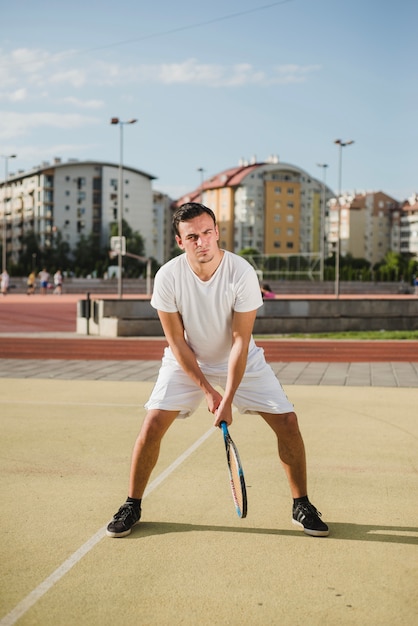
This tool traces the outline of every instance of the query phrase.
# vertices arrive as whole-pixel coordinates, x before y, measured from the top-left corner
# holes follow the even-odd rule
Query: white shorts
[[[281,414],[294,411],[293,405],[288,399],[281,385],[271,367],[266,363],[262,349],[257,347],[256,367],[248,368],[235,394],[233,404],[241,414],[259,414],[260,412],[274,414]],[[145,405],[146,410],[157,409],[173,411],[179,411],[179,417],[184,418],[190,416],[198,407],[205,395],[182,369],[174,358],[168,355],[166,350],[156,383],[149,399]],[[226,382],[226,372],[215,372],[212,368],[206,368],[202,366],[201,368],[205,376],[214,387],[219,386],[224,389]]]

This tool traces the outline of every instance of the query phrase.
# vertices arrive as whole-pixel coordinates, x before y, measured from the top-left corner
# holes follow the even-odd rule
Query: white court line
[[[140,403],[112,402],[101,403],[96,401],[92,402],[78,402],[56,401],[39,401],[7,399],[1,399],[0,404],[4,405],[11,404],[20,404],[24,405],[26,404],[44,406],[88,406],[111,407],[138,407],[142,408]]]
[[[49,576],[42,582],[20,602],[16,606],[11,612],[1,619],[0,626],[12,626],[48,591],[75,565],[87,554],[91,551],[94,547],[105,535],[106,525],[98,531],[85,543],[68,558]],[[157,487],[202,444],[218,429],[212,427],[206,432],[156,478],[150,484],[145,491],[144,498],[148,495]]]

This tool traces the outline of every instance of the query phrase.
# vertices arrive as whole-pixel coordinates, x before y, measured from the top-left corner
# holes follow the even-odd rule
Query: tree
[[[33,230],[26,233],[22,238],[22,251],[20,254],[18,263],[14,269],[15,274],[27,275],[33,270],[39,268],[42,263],[42,252],[39,245],[39,239]]]
[[[377,280],[390,281],[398,281],[411,282],[418,269],[418,262],[411,253],[398,253],[391,251],[389,251],[381,262],[374,265],[374,269]]]
[[[74,260],[74,271],[77,276],[85,276],[94,273],[101,276],[105,271],[107,269],[108,261],[107,249],[103,249],[100,243],[100,236],[91,232],[87,237],[82,234],[73,252]]]

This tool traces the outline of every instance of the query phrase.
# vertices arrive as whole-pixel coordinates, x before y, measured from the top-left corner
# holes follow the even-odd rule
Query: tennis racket
[[[223,434],[226,452],[230,483],[233,499],[237,513],[240,518],[245,518],[247,514],[247,496],[243,470],[237,449],[229,433],[227,425],[223,420],[220,424]]]

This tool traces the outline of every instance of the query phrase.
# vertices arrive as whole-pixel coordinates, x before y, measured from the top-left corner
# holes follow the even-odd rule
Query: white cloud
[[[16,102],[23,101],[27,99],[27,92],[26,88],[21,88],[16,90],[10,94],[10,99],[12,102]]]
[[[77,156],[77,158],[84,158],[80,155],[86,154],[87,155],[93,151],[97,150],[97,145],[93,144],[73,144],[59,143],[61,144],[43,145],[44,146],[27,144],[16,149],[17,155],[16,167],[20,162],[25,162],[25,167],[29,169],[37,166],[42,162],[51,162],[52,158],[59,157],[63,160]],[[12,152],[11,148],[8,152]]]
[[[264,86],[274,84],[286,84],[304,82],[310,73],[320,71],[320,66],[312,65],[303,66],[299,65],[281,65],[272,68],[258,69],[248,63],[229,65],[209,64],[201,63],[192,58],[179,63],[145,64],[127,67],[114,64],[108,65],[103,64],[101,69],[97,74],[101,82],[109,85],[138,82],[145,83],[156,83],[168,85],[199,85],[213,88],[222,87],[236,87],[250,85],[257,85]]]
[[[85,69],[72,69],[54,73],[49,76],[47,82],[52,84],[61,83],[77,88],[83,87],[87,82],[87,74]]]
[[[171,64],[164,64],[157,66],[142,67],[141,72],[144,76],[144,78],[165,84],[189,84],[202,85],[212,87],[236,86],[248,84],[261,83],[265,80],[265,76],[263,72],[256,71],[250,64],[239,64],[228,67],[228,66],[209,64],[201,64],[194,59],[190,59],[181,63]]]
[[[272,82],[284,84],[305,82],[309,74],[320,71],[321,67],[318,65],[309,65],[303,66],[292,64],[285,65],[280,65],[275,67],[275,77]]]
[[[6,91],[2,93],[0,91],[0,100],[8,102],[21,102],[27,99],[27,88],[20,88],[12,91]]]
[[[320,65],[310,65],[285,64],[260,68],[246,62],[229,65],[203,63],[194,58],[174,63],[146,64],[125,64],[111,63],[84,57],[80,60],[73,49],[57,54],[50,54],[44,50],[20,48],[2,55],[0,65],[0,86],[17,85],[19,90],[29,85],[34,92],[48,84],[61,89],[66,87],[80,90],[87,85],[96,85],[109,86],[140,83],[159,83],[165,85],[197,85],[211,87],[236,87],[255,84],[261,85],[300,83],[306,81],[309,75],[320,70]]]
[[[41,127],[46,127],[64,129],[73,129],[100,122],[97,118],[75,114],[62,114],[50,112],[42,112],[25,114],[5,111],[0,111],[0,139],[14,138],[26,135],[33,129]]]
[[[59,101],[65,104],[69,104],[79,108],[92,109],[98,109],[104,107],[104,102],[101,100],[94,100],[96,99],[88,100],[82,100],[78,98],[74,97],[65,97]]]

